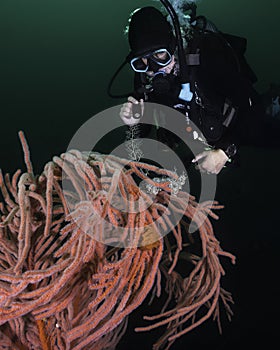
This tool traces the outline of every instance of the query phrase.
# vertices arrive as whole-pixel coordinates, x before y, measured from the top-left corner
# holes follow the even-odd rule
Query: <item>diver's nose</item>
[[[146,65],[148,64],[148,59],[146,58],[142,58],[143,63]]]

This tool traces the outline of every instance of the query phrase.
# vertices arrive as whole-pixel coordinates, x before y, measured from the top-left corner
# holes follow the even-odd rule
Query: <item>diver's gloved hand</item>
[[[222,170],[229,158],[223,150],[219,149],[214,149],[216,150],[208,150],[201,153],[196,156],[192,161],[193,163],[202,160],[197,166],[197,167],[200,171],[205,172],[212,174],[217,174]]]
[[[129,126],[135,125],[136,124],[140,122],[140,118],[143,116],[144,112],[144,103],[143,98],[139,101],[134,98],[135,97],[129,96],[128,98],[128,102],[124,103],[120,111],[120,117],[125,124]]]

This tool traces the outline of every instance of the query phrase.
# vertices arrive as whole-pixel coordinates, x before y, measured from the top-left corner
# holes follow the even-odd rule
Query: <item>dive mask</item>
[[[131,59],[130,64],[132,68],[135,72],[143,73],[148,71],[150,67],[150,70],[154,70],[156,66],[160,66],[157,68],[160,68],[169,65],[172,60],[172,56],[168,50],[164,48],[162,48],[154,51],[146,55],[138,57]]]

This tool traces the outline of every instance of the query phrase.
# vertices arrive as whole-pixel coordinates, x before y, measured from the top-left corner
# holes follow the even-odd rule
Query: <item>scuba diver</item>
[[[255,134],[251,126],[253,117],[254,123],[264,115],[260,97],[253,86],[257,79],[254,73],[248,65],[244,56],[246,48],[246,39],[220,32],[215,26],[203,16],[196,16],[196,5],[190,4],[191,13],[188,27],[182,37],[182,31],[175,12],[171,5],[167,2],[169,12],[173,21],[173,27],[162,12],[151,6],[140,8],[133,12],[130,18],[128,28],[128,39],[131,50],[124,63],[129,63],[135,73],[133,93],[129,93],[128,100],[123,105],[120,111],[120,117],[126,125],[131,126],[141,122],[145,111],[145,102],[151,102],[171,107],[184,114],[186,123],[187,136],[204,142],[204,149],[191,159],[191,163],[197,163],[197,168],[203,172],[218,174],[228,162],[233,160],[238,152],[239,146],[247,142]],[[157,132],[158,139],[164,143],[169,142],[173,139],[168,134],[168,125],[165,129],[160,128]],[[118,70],[109,85],[109,96],[116,97],[110,91],[113,79],[118,75]],[[196,125],[196,130],[187,126],[190,120]],[[177,140],[172,140],[173,144],[178,146]]]

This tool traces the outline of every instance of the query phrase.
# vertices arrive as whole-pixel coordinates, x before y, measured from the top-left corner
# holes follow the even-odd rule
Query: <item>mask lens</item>
[[[168,65],[171,62],[172,58],[171,54],[165,49],[162,49],[154,51],[150,57],[153,61],[162,66]]]
[[[142,58],[136,58],[132,59],[130,63],[134,71],[139,72],[146,72],[148,70],[148,66],[143,62]]]

